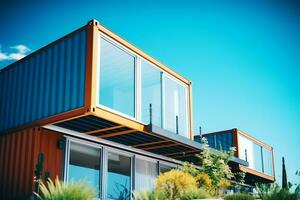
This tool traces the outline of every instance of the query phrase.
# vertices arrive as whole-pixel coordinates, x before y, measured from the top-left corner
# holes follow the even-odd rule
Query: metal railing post
[[[178,116],[176,116],[176,134],[179,134],[178,125]]]
[[[152,125],[152,104],[150,102],[149,107],[149,113],[150,121],[150,125]]]

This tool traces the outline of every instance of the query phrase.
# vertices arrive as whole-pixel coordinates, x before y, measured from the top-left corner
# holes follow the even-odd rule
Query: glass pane
[[[157,176],[157,163],[140,159],[136,159],[136,184],[136,191],[140,192],[143,191],[150,191],[154,189],[154,185],[155,179]]]
[[[116,199],[121,200],[129,200],[131,197],[131,161],[130,157],[128,157],[114,153],[108,153],[108,170],[107,181],[108,179],[107,186],[107,199],[114,200]]]
[[[129,54],[101,37],[100,50],[100,100],[100,104],[113,109],[120,112],[133,117],[135,116],[135,57]]]
[[[267,149],[263,148],[263,153],[264,169],[264,173],[269,175],[273,175],[273,168],[272,155],[272,151],[271,151]]]
[[[165,76],[164,79],[164,95],[165,101],[164,99],[165,121],[164,128],[175,133],[177,132],[176,118],[178,118],[178,134],[183,136],[188,137],[187,114],[187,88],[177,83],[171,79]]]
[[[100,158],[101,160],[100,153],[101,155],[100,149],[95,148],[88,146],[72,142],[71,143],[70,147],[70,151],[69,172],[68,177],[70,181],[81,181],[79,180],[87,181],[90,185],[94,187],[98,194],[98,197],[100,197]]]
[[[233,141],[232,134],[231,132],[227,132],[222,134],[217,134],[216,137],[216,148],[219,150],[225,151],[229,151],[232,146],[233,146]]]
[[[253,152],[254,158],[254,169],[260,172],[263,172],[262,165],[263,165],[262,160],[262,151],[261,146],[254,143],[253,142],[254,148],[254,154]]]
[[[255,169],[255,162],[254,145],[253,141],[252,141],[245,137],[240,134],[238,134],[238,141],[239,149],[238,154],[239,152],[239,158],[244,160],[248,162],[249,164],[249,168],[254,169]]]
[[[164,173],[169,171],[175,168],[172,164],[172,166],[170,165],[160,163],[159,166],[159,171],[160,173]]]
[[[152,106],[152,123],[157,126],[161,127],[162,112],[161,99],[161,71],[160,71],[155,68],[149,63],[143,60],[142,61],[141,75],[142,89],[142,121],[149,125],[150,121],[150,103]]]

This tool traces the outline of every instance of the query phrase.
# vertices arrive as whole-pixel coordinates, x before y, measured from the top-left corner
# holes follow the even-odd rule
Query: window
[[[231,131],[229,131],[222,133],[213,135],[209,135],[205,136],[207,140],[210,147],[213,148],[224,151],[229,151],[232,146],[233,148],[233,139]]]
[[[164,128],[170,131],[186,137],[188,137],[188,128],[187,107],[187,88],[171,79],[170,77],[164,76],[164,110],[165,114],[164,119],[165,123],[164,124]]]
[[[158,173],[157,163],[154,161],[149,161],[137,158],[136,161],[136,175],[135,173],[136,179],[136,183],[135,181],[136,186],[135,190],[139,192],[146,191],[150,191],[154,189],[154,183]]]
[[[77,181],[81,180],[86,181],[93,187],[94,187],[97,193],[98,193],[98,197],[100,197],[100,165],[101,154],[100,149],[91,147],[86,145],[78,144],[80,143],[71,142],[70,145],[70,151],[69,168],[68,179],[71,181]]]
[[[126,156],[115,153],[109,152],[108,155],[108,164],[107,185],[107,199],[112,200],[119,199],[123,200],[127,200],[131,199],[131,158]]]
[[[162,123],[161,124],[162,118],[162,107],[161,103],[162,101],[162,95],[161,80],[162,72],[157,69],[152,65],[146,61],[142,60],[141,65],[141,70],[142,92],[142,121],[147,124],[151,123],[150,122],[150,103],[152,107],[152,124],[161,127]]]
[[[227,133],[217,134],[216,137],[216,149],[224,151],[229,151],[232,146],[233,146],[233,142],[232,133],[230,132],[225,132]]]
[[[135,57],[113,44],[109,42],[105,39],[101,37],[100,44],[100,80],[99,103],[107,107],[115,110],[132,117],[135,117]]]

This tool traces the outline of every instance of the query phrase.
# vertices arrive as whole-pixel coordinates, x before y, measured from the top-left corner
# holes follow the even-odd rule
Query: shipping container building
[[[40,175],[44,181],[48,176],[53,179],[57,176],[66,181],[86,179],[95,189],[100,199],[116,199],[121,192],[117,188],[126,188],[128,192],[148,190],[154,187],[154,179],[160,173],[171,169],[179,165],[184,161],[194,162],[203,145],[193,140],[192,97],[192,85],[191,81],[180,75],[113,33],[101,25],[95,20],[91,20],[87,25],[67,35],[12,64],[0,70],[0,199],[28,199],[35,188],[34,177]],[[231,159],[231,163],[248,168],[249,161],[238,155]]]

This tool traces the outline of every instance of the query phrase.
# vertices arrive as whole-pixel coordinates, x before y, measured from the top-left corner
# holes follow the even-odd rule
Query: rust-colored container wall
[[[32,192],[34,187],[33,178],[34,180],[34,172],[37,162],[39,152],[43,153],[44,157],[42,177],[45,178],[45,172],[49,172],[50,178],[54,179],[57,176],[61,177],[62,169],[63,150],[59,149],[57,145],[58,141],[63,138],[59,133],[39,128],[34,128],[0,136],[0,199],[28,199]]]

